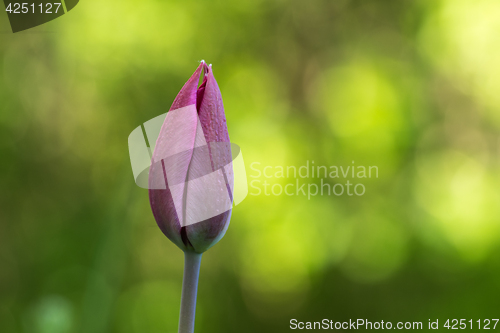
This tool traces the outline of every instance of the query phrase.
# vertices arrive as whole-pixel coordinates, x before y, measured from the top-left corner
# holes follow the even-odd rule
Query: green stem
[[[185,252],[185,262],[181,303],[179,326],[179,333],[193,333],[194,331],[196,304],[197,293],[199,274],[202,254],[189,252]]]

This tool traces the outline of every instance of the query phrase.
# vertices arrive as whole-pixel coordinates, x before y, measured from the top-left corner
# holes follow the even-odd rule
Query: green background
[[[317,165],[371,165],[379,167],[379,177],[365,180],[365,196],[250,196],[234,210],[226,237],[202,257],[196,332],[288,332],[292,317],[301,321],[367,319],[374,321],[414,321],[498,318],[500,287],[500,111],[500,2],[496,0],[423,0],[419,1],[303,0],[174,1],[170,0],[86,0],[58,20],[22,33],[11,34],[6,14],[0,14],[0,332],[69,333],[142,333],[175,332],[177,327],[183,264],[182,252],[166,239],[156,225],[149,206],[147,191],[134,185],[127,145],[128,134],[142,123],[168,110],[179,90],[203,58],[212,65],[223,96],[231,140],[241,146],[249,175],[254,175],[249,164],[298,167],[312,160]],[[296,180],[271,178],[267,182],[285,184]]]

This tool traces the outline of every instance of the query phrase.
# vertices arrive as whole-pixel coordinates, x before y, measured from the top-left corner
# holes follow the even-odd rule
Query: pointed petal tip
[[[196,104],[197,96],[197,91],[199,83],[201,73],[207,66],[203,60],[189,79],[184,85],[176,97],[170,109],[173,110],[187,106],[192,104]]]
[[[212,65],[207,65],[206,61],[205,60],[201,60],[200,63],[200,67],[203,67],[206,71],[210,69],[208,68]]]

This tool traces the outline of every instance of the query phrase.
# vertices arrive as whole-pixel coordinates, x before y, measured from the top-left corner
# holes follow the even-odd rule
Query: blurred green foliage
[[[198,305],[197,332],[288,332],[290,318],[306,321],[330,319],[408,320],[498,318],[500,227],[499,161],[500,151],[500,39],[500,3],[496,0],[401,0],[379,1],[343,0],[283,1],[242,0],[236,1],[109,0],[104,2],[86,0],[60,19],[26,32],[10,34],[6,15],[0,15],[0,331],[38,333],[175,332],[177,328],[183,262],[182,253],[161,234],[150,211],[147,192],[134,185],[127,148],[127,135],[138,125],[168,110],[170,104],[201,58],[212,64],[223,95],[231,140],[241,146],[249,174],[251,163],[300,166],[313,159],[317,165],[378,165],[380,178],[366,180],[365,196],[313,196],[250,196],[234,210],[230,228],[221,242],[203,256]]]

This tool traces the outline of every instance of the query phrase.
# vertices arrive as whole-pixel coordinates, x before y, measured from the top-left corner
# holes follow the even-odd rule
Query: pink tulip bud
[[[226,232],[230,220],[232,203],[233,176],[231,148],[221,94],[211,68],[203,61],[183,87],[175,99],[164,121],[154,149],[149,176],[149,194],[152,211],[158,225],[164,234],[181,249],[186,252],[202,253],[219,241]],[[201,73],[204,72],[202,84],[198,86]]]

